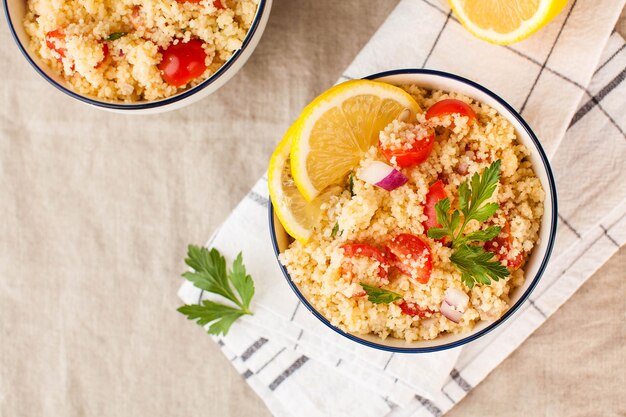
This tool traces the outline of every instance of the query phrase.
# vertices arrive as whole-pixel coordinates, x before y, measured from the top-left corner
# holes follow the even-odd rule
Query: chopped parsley
[[[115,33],[111,33],[108,37],[103,40],[107,41],[112,41],[117,40],[127,35],[129,33],[127,32],[113,32]]]
[[[382,304],[380,303],[388,304],[403,298],[400,294],[387,290],[373,286],[362,283],[359,283],[368,296],[368,301],[369,301],[375,304]]]
[[[353,197],[355,196],[354,189],[354,174],[350,174],[349,179],[349,190],[351,194],[352,198]]]

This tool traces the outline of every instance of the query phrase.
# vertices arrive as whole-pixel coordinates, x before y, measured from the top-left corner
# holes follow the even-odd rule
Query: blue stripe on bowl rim
[[[533,142],[540,156],[548,178],[549,190],[553,205],[552,217],[550,221],[550,233],[547,248],[538,271],[529,287],[515,304],[500,318],[482,330],[457,341],[437,346],[409,348],[387,346],[362,339],[355,335],[343,331],[333,325],[309,303],[293,281],[285,267],[278,259],[280,252],[275,233],[275,225],[273,213],[273,206],[270,200],[268,212],[271,241],[280,268],[286,280],[299,299],[315,317],[328,327],[339,334],[355,342],[371,348],[397,353],[428,353],[441,351],[458,347],[473,341],[485,335],[495,329],[515,313],[525,302],[536,287],[546,268],[554,246],[558,219],[558,208],[556,186],[552,170],[547,156],[536,135],[517,111],[502,98],[483,86],[473,81],[457,75],[437,70],[423,69],[412,69],[408,68],[381,72],[363,78],[372,80],[389,76],[407,74],[427,74],[456,80],[476,88],[493,98],[509,111],[522,126]]]
[[[73,98],[85,103],[98,107],[116,110],[144,110],[166,106],[187,98],[209,86],[226,73],[226,72],[239,58],[251,41],[257,29],[265,11],[267,0],[260,0],[258,5],[256,14],[240,49],[234,52],[230,59],[212,75],[201,83],[176,95],[161,100],[155,101],[136,103],[114,103],[97,100],[77,93],[65,87],[57,82],[49,76],[35,63],[26,47],[21,42],[15,31],[7,2],[10,0],[2,0],[3,5],[10,32],[21,53],[35,70],[42,77],[59,90]]]

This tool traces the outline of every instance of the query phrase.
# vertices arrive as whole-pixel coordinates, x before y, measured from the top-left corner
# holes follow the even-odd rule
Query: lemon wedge
[[[497,44],[510,44],[526,38],[552,20],[566,5],[567,0],[449,0],[450,5],[459,20],[468,31],[478,38]]]
[[[296,186],[307,201],[311,201],[330,186],[345,184],[348,173],[357,167],[363,155],[372,145],[376,144],[381,130],[390,122],[408,112],[415,114],[421,110],[413,98],[401,88],[377,81],[361,80],[355,80],[342,83],[326,91],[307,106],[293,126],[293,142],[291,146],[291,170]]]
[[[323,201],[322,197],[318,198],[311,202],[307,202],[301,194],[295,184],[291,175],[290,160],[290,149],[293,137],[294,127],[292,126],[287,132],[275,150],[271,157],[268,170],[268,185],[274,211],[286,231],[294,238],[304,243],[310,238],[314,228],[318,223],[321,214],[320,207]]]

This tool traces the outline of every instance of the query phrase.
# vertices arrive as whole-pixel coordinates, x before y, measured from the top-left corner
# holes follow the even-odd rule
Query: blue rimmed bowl
[[[38,74],[59,90],[80,102],[113,112],[139,114],[150,114],[179,109],[195,102],[215,92],[236,74],[244,65],[258,44],[268,21],[273,0],[260,0],[258,5],[256,14],[242,45],[222,67],[212,75],[201,83],[175,95],[159,100],[128,103],[121,101],[109,101],[78,93],[64,80],[62,76],[52,69],[29,48],[29,36],[25,31],[23,23],[27,10],[26,0],[2,0],[3,6],[10,31],[20,51]]]
[[[279,262],[280,267],[288,283],[300,300],[314,316],[331,329],[350,340],[376,349],[401,353],[423,353],[434,352],[457,347],[475,340],[495,329],[515,313],[527,300],[539,281],[547,266],[555,240],[557,221],[557,197],[554,178],[549,161],[537,137],[521,116],[503,99],[488,89],[472,81],[456,75],[439,71],[420,69],[404,69],[375,74],[365,78],[385,82],[396,85],[413,84],[429,89],[438,89],[460,93],[486,104],[495,109],[514,126],[519,141],[529,149],[531,164],[545,191],[544,212],[539,233],[539,241],[533,250],[525,267],[525,281],[523,285],[513,290],[510,295],[511,307],[502,317],[495,321],[480,321],[471,332],[460,334],[445,334],[433,340],[408,342],[394,338],[381,339],[377,336],[347,333],[333,325],[308,301],[291,278],[285,267]],[[270,203],[269,212],[269,226],[272,243],[277,257],[289,246],[291,240],[275,214]]]

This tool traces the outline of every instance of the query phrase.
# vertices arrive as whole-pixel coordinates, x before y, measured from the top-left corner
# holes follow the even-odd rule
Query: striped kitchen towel
[[[220,250],[231,262],[240,250],[258,289],[253,304],[255,315],[236,322],[227,337],[215,338],[226,356],[276,416],[440,416],[450,409],[512,352],[589,278],[626,240],[626,137],[626,101],[626,54],[624,40],[611,30],[622,8],[623,1],[572,1],[553,22],[529,39],[512,46],[496,46],[474,39],[462,29],[445,3],[432,0],[402,0],[339,81],[390,69],[406,67],[428,67],[456,73],[488,86],[516,107],[531,125],[549,153],[559,192],[559,231],[550,266],[528,302],[505,323],[483,338],[457,349],[426,355],[401,355],[373,350],[346,340],[321,324],[301,305],[284,280],[276,262],[270,241],[267,220],[268,197],[266,177],[262,177],[207,244]],[[207,296],[187,282],[178,293],[185,303],[195,303]],[[596,195],[610,185],[613,193]],[[585,209],[592,203],[593,211]]]

